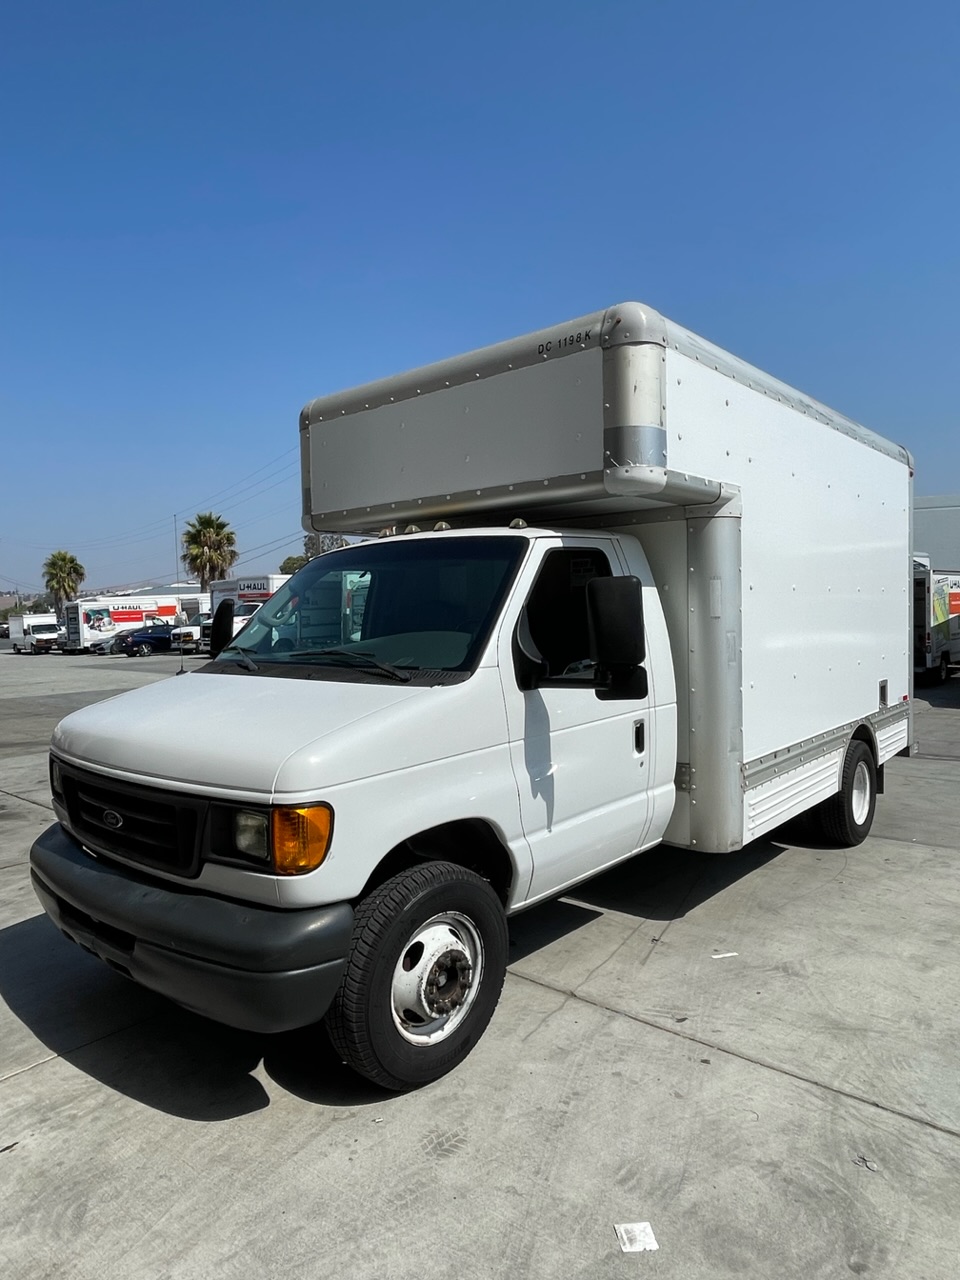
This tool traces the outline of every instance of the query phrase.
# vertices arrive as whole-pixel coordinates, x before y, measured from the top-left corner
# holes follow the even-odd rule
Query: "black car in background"
[[[172,650],[171,634],[174,628],[170,625],[160,624],[124,632],[113,641],[112,652],[124,653],[126,657],[149,656],[154,653],[167,652]]]

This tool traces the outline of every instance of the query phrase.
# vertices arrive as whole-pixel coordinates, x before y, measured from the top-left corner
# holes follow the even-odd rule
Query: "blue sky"
[[[960,491],[960,437],[956,415],[960,6],[955,3],[661,3],[585,2],[326,6],[316,2],[34,0],[0,10],[0,587],[39,587],[43,559],[53,549],[72,550],[86,567],[88,587],[170,581],[176,569],[174,522],[213,508],[235,526],[244,570],[268,571],[301,546],[297,414],[312,397],[635,298],[912,449],[918,494]]]

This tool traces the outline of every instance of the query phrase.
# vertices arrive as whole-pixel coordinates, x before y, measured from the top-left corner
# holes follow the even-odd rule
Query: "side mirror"
[[[233,638],[233,626],[235,605],[233,599],[224,599],[219,604],[214,615],[211,628],[210,649],[210,657],[215,659]]]
[[[527,608],[523,607],[514,636],[513,647],[515,671],[519,688],[524,691],[530,691],[536,688],[540,682],[548,673],[548,665],[536,645],[531,633]]]
[[[586,591],[590,655],[597,668],[597,696],[603,699],[642,699],[648,695],[648,676],[642,665],[645,659],[645,642],[641,582],[634,576],[623,577],[597,577],[588,582]]]

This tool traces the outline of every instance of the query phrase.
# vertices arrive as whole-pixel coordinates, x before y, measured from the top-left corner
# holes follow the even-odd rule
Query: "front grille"
[[[150,787],[118,782],[59,762],[63,800],[69,819],[69,828],[80,841],[95,852],[188,876],[197,875],[199,868],[199,846],[207,805],[206,801]]]

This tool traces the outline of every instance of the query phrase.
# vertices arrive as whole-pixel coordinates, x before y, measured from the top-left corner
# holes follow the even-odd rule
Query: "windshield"
[[[30,628],[33,635],[47,634],[55,634],[58,630],[57,624],[33,624]]]
[[[521,537],[479,535],[438,539],[392,539],[358,544],[317,557],[294,575],[239,632],[218,661],[257,671],[263,666],[309,666],[343,678],[411,680],[419,673],[469,673],[477,662],[527,545]]]

